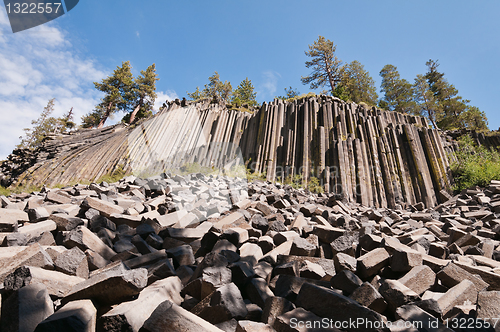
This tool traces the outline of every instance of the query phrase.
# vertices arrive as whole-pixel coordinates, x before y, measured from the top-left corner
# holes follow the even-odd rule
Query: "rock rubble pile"
[[[43,189],[40,193],[0,196],[0,279],[3,283],[1,325],[2,331],[368,331],[461,331],[458,319],[467,319],[474,324],[474,331],[492,331],[500,312],[500,182],[493,181],[489,187],[469,189],[431,209],[418,202],[407,209],[370,208],[344,201],[335,194],[314,194],[282,185],[198,173],[183,176],[166,174],[146,179],[130,176],[112,184],[79,185],[60,189]]]

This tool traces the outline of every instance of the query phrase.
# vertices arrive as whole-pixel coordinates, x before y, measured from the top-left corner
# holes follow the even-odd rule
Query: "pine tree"
[[[401,79],[397,67],[390,64],[387,64],[380,72],[380,76],[382,77],[381,90],[384,94],[384,98],[379,104],[379,106],[389,109],[389,110],[403,113],[414,114],[417,112],[416,105],[414,98],[413,86],[405,79]]]
[[[317,40],[311,45],[309,45],[309,51],[304,52],[307,56],[312,58],[312,60],[304,62],[307,68],[313,68],[312,72],[309,76],[301,77],[301,80],[304,85],[310,84],[310,88],[315,89],[329,85],[331,92],[335,91],[335,87],[341,80],[341,70],[342,63],[335,54],[336,50],[336,45],[331,41],[320,35]]]
[[[341,80],[334,90],[333,95],[334,96],[346,101],[351,101],[357,103],[364,102],[370,105],[376,105],[377,103],[378,96],[376,92],[375,82],[368,72],[365,70],[363,65],[359,61],[355,60],[350,63],[345,65],[341,69]]]
[[[286,100],[294,98],[300,95],[300,92],[296,89],[295,89],[291,86],[288,88],[284,88],[285,92],[285,96],[279,96],[275,98]]]
[[[24,128],[25,135],[20,137],[21,142],[16,146],[19,148],[35,149],[40,146],[43,140],[47,135],[55,133],[63,133],[76,126],[72,119],[72,109],[62,117],[56,118],[51,116],[54,110],[55,102],[55,97],[49,100],[47,105],[42,112],[39,118],[31,121],[33,128]]]
[[[129,107],[129,105],[134,96],[132,89],[133,89],[133,76],[131,72],[131,66],[129,61],[122,62],[122,66],[115,69],[112,75],[102,80],[101,83],[94,82],[94,86],[100,91],[104,92],[105,96],[101,100],[101,102],[97,105],[95,110],[83,117],[82,120],[84,122],[83,127],[89,126],[97,126],[97,128],[102,128],[106,120],[114,113],[119,110],[126,111]],[[99,123],[95,124],[97,118],[99,118]]]
[[[231,83],[227,81],[223,82],[220,79],[218,72],[214,72],[214,74],[209,77],[209,83],[205,85],[202,91],[197,87],[196,91],[192,93],[187,93],[190,98],[195,101],[203,99],[209,99],[213,103],[227,104],[231,99],[231,97],[233,92]]]
[[[414,99],[417,104],[417,111],[419,115],[427,117],[431,122],[435,128],[439,128],[437,126],[436,118],[439,111],[439,106],[435,97],[424,75],[419,74],[415,79],[414,86]]]
[[[187,92],[188,97],[192,100],[195,101],[196,101],[200,100],[204,98],[203,92],[201,91],[200,91],[199,87],[196,87],[196,90],[192,93]]]
[[[256,98],[256,92],[254,92],[254,88],[251,82],[247,76],[239,85],[234,91],[233,96],[232,103],[239,105],[248,104],[251,108],[258,105]]]
[[[437,105],[435,110],[436,116],[436,123],[439,128],[445,130],[460,129],[465,128],[477,130],[487,130],[487,120],[485,114],[476,107],[469,105],[469,100],[464,99],[458,95],[458,90],[444,78],[444,73],[438,72],[439,62],[431,59],[426,62],[428,69],[425,78],[433,95]]]
[[[473,106],[468,106],[466,110],[460,115],[460,119],[461,127],[467,129],[477,131],[488,131],[488,121],[486,116],[484,112],[477,107]]]
[[[143,118],[152,115],[152,111],[157,94],[156,93],[156,82],[160,79],[157,77],[155,64],[153,64],[144,71],[142,70],[139,76],[135,79],[131,93],[132,106],[135,104],[133,111],[125,116],[123,120],[124,122],[133,123],[136,118]]]

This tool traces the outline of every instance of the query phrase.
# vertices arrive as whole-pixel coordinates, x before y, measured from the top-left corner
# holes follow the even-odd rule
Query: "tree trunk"
[[[139,111],[142,104],[143,103],[139,103],[131,114],[130,116],[129,123],[130,124],[132,124],[138,111]]]
[[[325,57],[324,62],[325,60],[325,66],[327,73],[327,74],[331,88],[331,89],[332,94],[335,89],[335,84],[333,76],[331,72],[331,69],[328,61]]]
[[[111,109],[113,104],[114,103],[110,102],[107,107],[106,112],[102,118],[101,119],[97,127],[97,129],[98,129],[102,128],[105,122],[109,116],[111,112]]]

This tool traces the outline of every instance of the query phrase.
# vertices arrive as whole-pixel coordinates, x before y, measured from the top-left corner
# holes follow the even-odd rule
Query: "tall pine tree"
[[[405,79],[401,78],[396,66],[388,64],[380,71],[380,76],[382,77],[381,90],[384,96],[379,105],[392,111],[395,111],[403,113],[414,114],[416,113],[416,104],[414,100],[413,86]]]
[[[115,69],[112,75],[104,79],[100,82],[94,82],[94,86],[100,91],[104,92],[105,96],[101,100],[94,111],[82,117],[83,127],[94,127],[101,128],[109,117],[118,110],[126,111],[129,107],[130,102],[133,98],[133,94],[132,92],[134,80],[131,71],[131,66],[129,61],[122,62],[122,66]]]
[[[254,88],[251,82],[248,77],[240,83],[238,87],[234,90],[233,95],[232,103],[239,105],[248,104],[251,108],[258,105],[256,98],[256,92],[254,92]]]
[[[357,103],[364,102],[370,105],[376,105],[377,103],[378,96],[376,92],[375,82],[368,72],[365,70],[363,65],[359,61],[355,60],[343,66],[341,72],[342,73],[340,82],[335,89],[333,95],[346,101],[351,101]]]
[[[157,96],[156,91],[156,82],[160,79],[157,77],[155,64],[151,64],[145,71],[141,70],[140,74],[134,81],[131,92],[131,104],[133,108],[132,112],[127,114],[123,119],[124,122],[133,123],[136,118],[143,118],[151,115],[155,100]]]
[[[317,40],[311,45],[309,45],[309,51],[304,52],[312,60],[304,62],[307,68],[312,68],[312,73],[309,75],[301,78],[302,83],[305,85],[310,84],[310,89],[315,89],[329,85],[331,92],[335,91],[335,88],[341,80],[341,70],[342,62],[337,57],[335,53],[336,51],[336,46],[333,42],[320,35]]]

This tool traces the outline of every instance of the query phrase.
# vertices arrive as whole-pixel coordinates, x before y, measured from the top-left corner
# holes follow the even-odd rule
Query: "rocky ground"
[[[116,183],[83,185],[0,198],[0,279],[2,283],[1,331],[327,331],[500,331],[500,258],[500,182],[492,182],[488,188],[467,190],[430,210],[419,203],[404,210],[375,209],[346,203],[337,195],[310,193],[264,182],[194,174],[185,176],[159,176],[144,180],[130,176]]]

